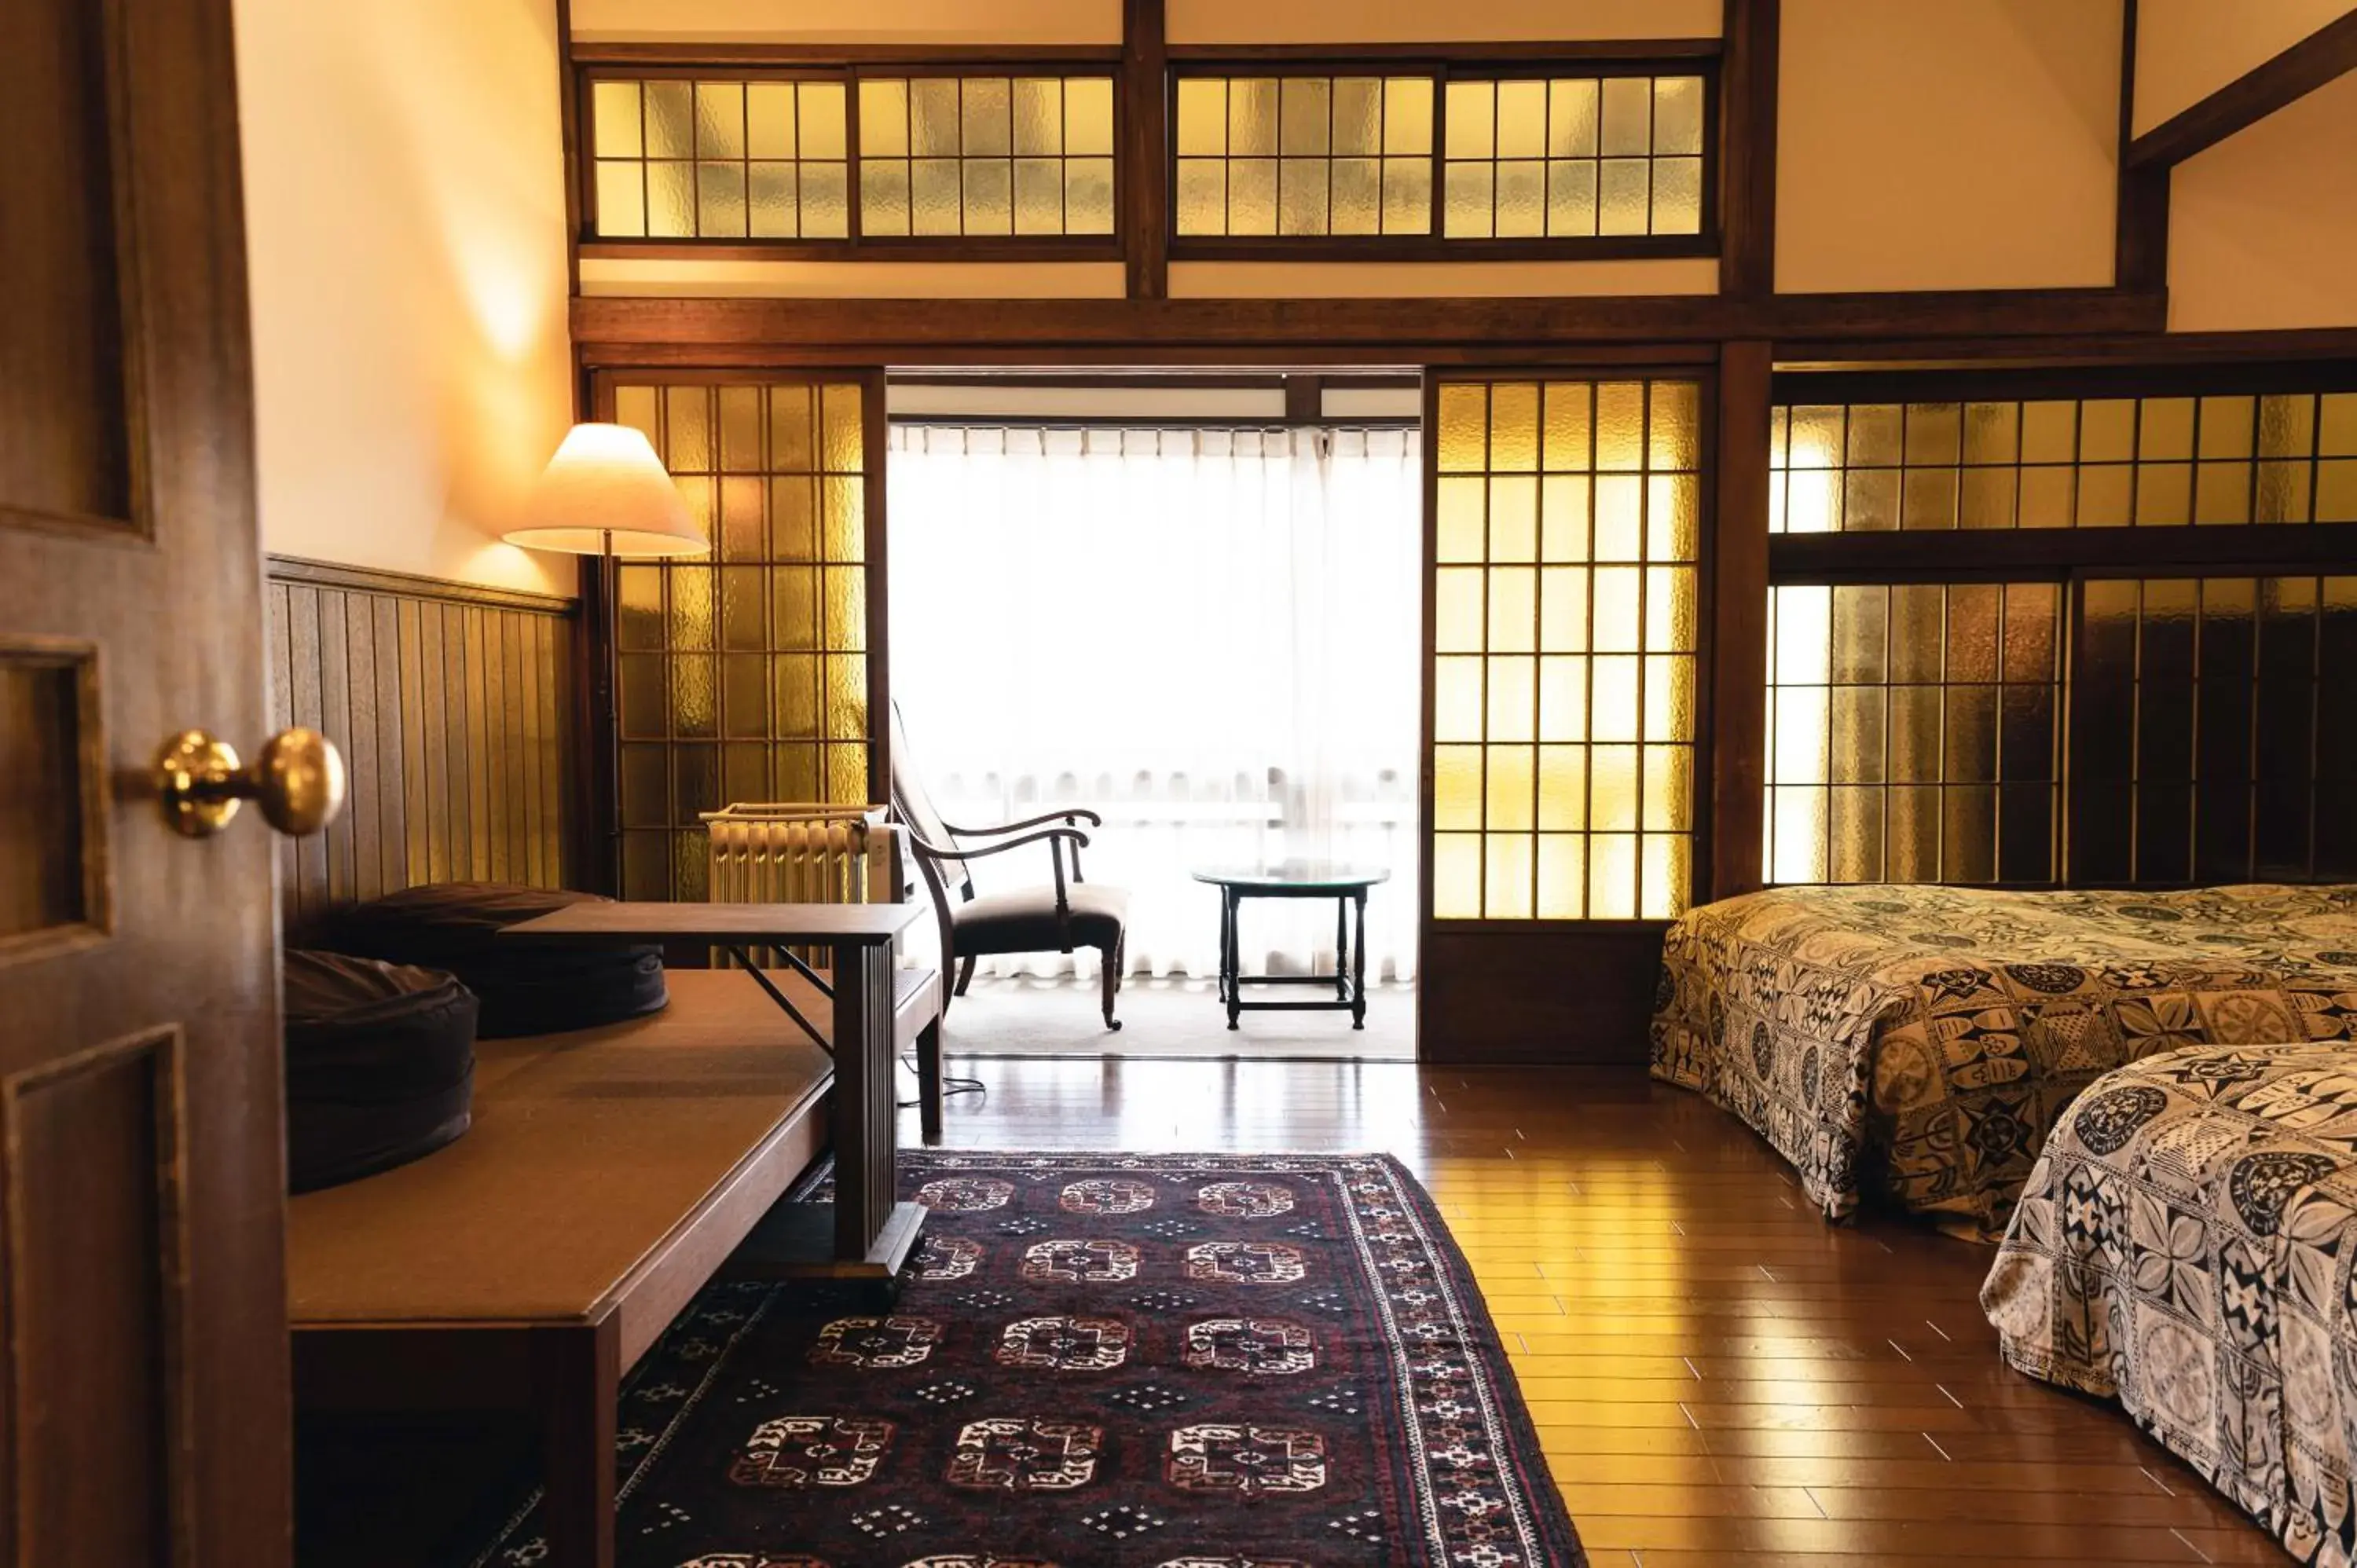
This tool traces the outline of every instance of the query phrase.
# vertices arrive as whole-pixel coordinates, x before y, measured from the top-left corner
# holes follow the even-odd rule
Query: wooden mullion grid
[[[704,369],[608,367],[591,376],[589,404],[602,421],[614,419],[617,388],[627,383],[663,390],[683,387],[708,389],[715,465],[720,463],[717,392],[724,387],[806,386],[813,392],[814,420],[824,420],[820,391],[827,383],[855,382],[861,389],[863,467],[866,636],[859,655],[866,660],[868,789],[871,800],[888,800],[890,781],[888,589],[886,464],[888,426],[882,367],[838,365]],[[615,571],[594,574],[604,593],[601,605],[583,600],[584,631],[590,668],[614,671],[615,692],[603,714],[592,713],[581,727],[583,755],[601,759],[589,772],[600,787],[590,793],[591,818],[579,835],[584,845],[608,845],[589,865],[593,875],[610,863],[609,889],[621,890],[624,832],[621,825],[619,769],[620,744]],[[727,735],[683,738],[673,733],[674,714],[670,697],[671,662],[681,656],[667,642],[663,651],[666,823],[663,828],[667,861],[676,859],[678,834],[694,825],[679,822],[675,754],[680,746],[710,746],[725,789]],[[762,564],[766,660],[779,652],[772,574],[777,566],[774,539]],[[826,738],[823,724],[815,741],[818,790],[826,789],[834,748],[845,743]],[[713,567],[715,620],[723,613],[721,562],[716,546],[711,554],[688,560]],[[762,435],[764,492],[779,479],[770,450],[771,424],[765,403]],[[816,575],[820,615],[823,616],[826,573],[846,564],[828,562],[823,543],[817,559],[807,564]],[[761,737],[765,773],[775,785],[779,737],[773,732]],[[721,647],[707,653],[714,662],[716,703],[726,703]],[[850,656],[851,650],[821,649],[819,698],[824,703],[827,660]],[[665,628],[670,626],[671,573],[662,572]],[[658,396],[658,419],[668,424],[669,398]],[[811,476],[783,476],[821,479],[825,473],[823,451]],[[765,684],[774,703],[774,666],[765,669]],[[715,467],[716,509],[718,479],[727,471]]]
[[[1168,191],[1163,209],[1172,259],[1222,261],[1512,261],[1693,258],[1717,255],[1720,244],[1720,40],[1645,41],[1596,54],[1582,54],[1572,45],[1398,46],[1395,53],[1361,45],[1340,53],[1317,47],[1275,46],[1265,51],[1221,47],[1171,48],[1171,133],[1163,163]],[[1701,219],[1696,233],[1446,238],[1446,97],[1450,81],[1548,81],[1562,75],[1598,79],[1698,74],[1703,92]],[[1178,235],[1175,83],[1180,79],[1240,76],[1325,80],[1355,75],[1427,77],[1432,86],[1429,222],[1426,234]],[[1329,105],[1328,170],[1329,206],[1332,162]],[[1649,152],[1648,213],[1652,200],[1650,166],[1660,156]],[[1680,43],[1709,46],[1675,53]],[[1281,141],[1272,161],[1284,162]],[[1393,156],[1377,150],[1379,165]]]
[[[583,259],[1003,261],[1034,263],[1122,260],[1131,225],[1124,203],[1125,111],[1121,52],[1092,49],[1071,57],[1035,48],[1016,56],[996,48],[962,59],[952,48],[896,52],[780,50],[760,45],[740,60],[707,59],[667,47],[642,61],[577,48],[570,113],[579,126],[573,150],[574,265]],[[1113,232],[1106,234],[988,234],[866,236],[863,234],[859,88],[864,80],[964,79],[974,76],[1069,79],[1101,75],[1112,77]],[[845,235],[841,237],[605,236],[598,233],[594,85],[605,81],[838,82],[845,93]],[[642,95],[640,164],[642,187],[647,172],[645,106]],[[801,227],[800,168],[810,160],[801,155],[798,124],[797,168],[797,229]],[[699,216],[702,158],[694,158]],[[1058,153],[1060,170],[1074,155]],[[747,156],[729,161],[747,166],[756,160]]]

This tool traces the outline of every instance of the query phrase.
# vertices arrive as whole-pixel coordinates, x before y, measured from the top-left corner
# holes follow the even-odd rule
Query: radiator
[[[901,895],[895,829],[885,822],[885,807],[784,804],[732,804],[722,811],[702,815],[709,833],[709,897],[719,903],[864,903],[898,901]],[[782,964],[770,950],[752,949],[750,955],[766,968]],[[797,950],[805,961],[823,967],[828,954]],[[715,950],[716,967],[728,963],[726,953]]]

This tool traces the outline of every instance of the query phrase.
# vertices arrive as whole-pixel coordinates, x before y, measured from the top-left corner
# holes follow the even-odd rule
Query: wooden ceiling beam
[[[2352,11],[2322,27],[2137,137],[2127,147],[2124,166],[2129,170],[2171,167],[2229,137],[2357,68],[2357,11]]]
[[[1050,350],[1089,349],[1220,350],[1347,348],[1378,355],[1446,346],[1482,349],[1576,345],[1713,343],[1735,339],[1850,341],[2158,333],[2165,327],[2165,297],[2159,294],[2096,288],[1770,295],[1751,300],[1718,295],[1625,297],[970,300],[587,296],[573,301],[572,336],[586,353],[627,360],[632,349],[770,348],[838,351],[856,359],[883,349]]]

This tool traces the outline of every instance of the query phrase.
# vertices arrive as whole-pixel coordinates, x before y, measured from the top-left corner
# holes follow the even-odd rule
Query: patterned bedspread
[[[2231,886],[2165,894],[2104,891],[2017,893],[1935,886],[1873,886],[1773,889],[1690,910],[1668,932],[1651,1040],[1653,1076],[1702,1091],[1742,1118],[1794,1165],[1807,1196],[1838,1219],[1875,1188],[1963,1233],[1991,1239],[2000,1232],[2048,1129],[2072,1097],[2104,1071],[2145,1056],[2185,1047],[2357,1037],[2357,886]]]
[[[2099,1079],[2055,1126],[2023,1194],[1980,1297],[2009,1364],[2033,1376],[2118,1401],[2137,1422],[2272,1530],[2303,1561],[2343,1568],[2357,1558],[2357,1519],[2352,1519],[2352,1452],[2357,1452],[2357,1337],[2350,1262],[2357,1249],[2357,1055],[2345,1046],[2188,1049],[2148,1058]]]

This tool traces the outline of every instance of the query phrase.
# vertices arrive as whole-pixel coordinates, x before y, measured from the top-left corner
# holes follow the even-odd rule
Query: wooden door
[[[229,0],[12,0],[0,39],[0,1532],[10,1564],[120,1563],[265,1568],[289,1560],[289,1419],[282,1251],[283,1191],[272,843],[255,812],[210,839],[170,832],[153,795],[151,763],[167,734],[201,726],[252,755],[266,720],[239,155]]]
[[[1427,377],[1424,865],[1418,1050],[1425,1060],[1641,1062],[1663,929],[1694,898],[1703,857],[1696,805],[1702,739],[1706,381],[1695,371],[1435,373]]]

